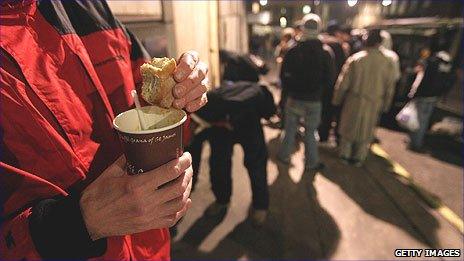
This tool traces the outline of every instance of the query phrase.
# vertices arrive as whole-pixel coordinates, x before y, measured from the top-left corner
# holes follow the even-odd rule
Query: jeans
[[[425,135],[428,129],[430,118],[438,99],[435,97],[421,97],[419,98],[414,98],[414,102],[416,103],[417,112],[419,124],[419,129],[413,132],[409,132],[410,140],[410,147],[413,148],[418,149],[422,147]]]
[[[305,146],[305,162],[307,166],[315,167],[319,162],[319,155],[317,146],[317,142],[315,138],[315,131],[319,126],[321,118],[321,102],[303,101],[293,99],[289,97],[286,103],[285,110],[285,128],[283,134],[281,147],[278,153],[278,157],[282,160],[288,162],[290,159],[290,155],[295,145],[295,138],[297,130],[299,126],[300,119],[304,118],[305,136],[304,140]]]

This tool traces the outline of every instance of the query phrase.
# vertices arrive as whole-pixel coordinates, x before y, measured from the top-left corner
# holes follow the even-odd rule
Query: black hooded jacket
[[[283,62],[281,72],[282,87],[292,99],[307,101],[321,101],[321,98],[323,90],[332,86],[334,81],[334,62],[329,52],[323,48],[323,45],[321,41],[317,39],[312,39],[303,42],[299,42],[296,46],[290,49],[286,55]]]

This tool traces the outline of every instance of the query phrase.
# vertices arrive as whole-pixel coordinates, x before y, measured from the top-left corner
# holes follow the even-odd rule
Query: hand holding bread
[[[154,58],[152,61],[141,66],[141,71],[144,82],[142,88],[142,96],[148,103],[167,108],[172,107],[180,109],[184,109],[189,112],[193,112],[205,105],[207,101],[206,94],[208,82],[206,76],[208,69],[206,64],[200,61],[196,52],[191,51],[183,54],[176,65],[175,59],[163,58]]]

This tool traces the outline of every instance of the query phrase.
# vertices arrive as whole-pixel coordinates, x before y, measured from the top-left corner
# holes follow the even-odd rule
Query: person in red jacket
[[[133,107],[130,91],[141,86],[139,66],[150,58],[137,39],[114,17],[105,1],[45,1],[23,0],[19,1],[1,1],[0,6],[0,71],[1,195],[0,259],[10,260],[25,259],[82,259],[95,258],[109,260],[169,259],[170,248],[168,227],[176,223],[185,213],[191,203],[190,196],[192,171],[189,153],[152,171],[136,176],[127,176],[125,169],[125,160],[116,134],[112,127],[113,116]],[[194,112],[206,103],[206,80],[207,68],[194,51],[181,55],[174,77],[178,84],[174,89],[175,100],[172,106]]]

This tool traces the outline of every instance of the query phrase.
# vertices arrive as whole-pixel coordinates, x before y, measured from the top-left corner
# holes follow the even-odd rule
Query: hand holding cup
[[[173,226],[185,214],[191,203],[190,196],[192,176],[191,157],[189,153],[184,153],[181,157],[153,170],[134,176],[127,175],[124,155],[103,172],[98,178],[85,189],[80,200],[81,211],[88,231],[93,240],[111,236],[127,235],[153,229]]]

